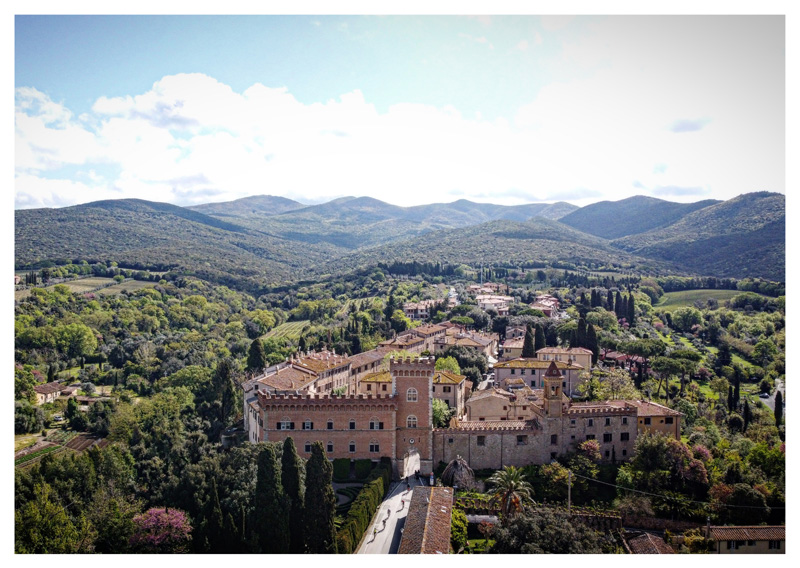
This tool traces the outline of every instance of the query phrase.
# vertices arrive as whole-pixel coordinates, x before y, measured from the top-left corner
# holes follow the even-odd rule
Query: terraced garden
[[[697,300],[705,304],[707,300],[713,298],[721,303],[743,293],[738,290],[704,289],[696,289],[694,290],[687,290],[665,293],[653,307],[657,309],[668,311],[683,307],[692,307]]]
[[[305,326],[310,324],[310,320],[299,320],[301,321],[286,322],[276,327],[263,336],[264,339],[274,337],[278,338],[285,337],[296,340],[300,338],[302,331]]]

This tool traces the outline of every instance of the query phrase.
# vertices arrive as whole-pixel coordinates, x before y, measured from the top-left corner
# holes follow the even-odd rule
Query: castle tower
[[[562,415],[562,387],[563,377],[556,365],[555,361],[552,360],[543,378],[544,388],[544,405],[545,415],[549,418],[560,418]]]
[[[430,473],[433,469],[433,449],[432,389],[435,361],[433,357],[426,358],[390,359],[390,371],[392,382],[392,391],[397,400],[395,457],[397,477],[402,477],[418,469],[423,473]]]

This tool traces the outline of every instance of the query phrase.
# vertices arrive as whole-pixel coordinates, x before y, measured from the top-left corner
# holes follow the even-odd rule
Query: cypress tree
[[[304,533],[307,552],[313,554],[336,553],[335,529],[334,522],[336,499],[332,485],[332,475],[333,467],[326,457],[322,442],[316,440],[312,446],[312,454],[306,465],[304,523]]]
[[[587,339],[587,330],[585,318],[581,317],[578,322],[576,334],[576,343],[575,347],[586,347]]]
[[[215,477],[211,477],[212,486],[207,508],[205,528],[205,536],[211,553],[222,553],[229,552],[226,548],[227,540],[224,535],[223,518],[216,481]]]
[[[630,325],[633,326],[635,318],[635,300],[633,294],[629,294],[627,303],[626,308],[627,306],[627,319]]]
[[[592,289],[591,294],[591,307],[594,308],[599,306],[600,304],[600,298],[599,291],[596,289]]]
[[[733,386],[729,384],[728,393],[728,408],[730,412],[732,412],[734,408],[734,401]]]
[[[616,315],[618,320],[625,316],[622,310],[622,304],[623,300],[619,289],[616,294],[614,305],[614,310]]]
[[[607,293],[606,304],[607,304],[606,309],[609,311],[615,311],[614,301],[614,297],[612,291],[609,289]]]
[[[302,483],[303,471],[303,463],[297,453],[293,438],[287,437],[283,444],[281,479],[285,493],[289,500],[290,508],[289,513],[290,553],[300,553],[304,552],[303,520],[302,516],[303,508],[304,488]]]
[[[533,331],[529,323],[526,328],[526,331],[521,355],[522,357],[531,358],[535,357],[535,343]]]
[[[740,400],[740,382],[737,376],[734,387],[734,408],[738,408]]]
[[[587,299],[585,293],[586,292],[581,292],[579,304],[586,305],[587,303]]]
[[[775,401],[774,411],[775,421],[776,427],[780,427],[782,422],[783,414],[783,397],[781,391],[777,390],[775,396]]]
[[[544,349],[546,346],[546,342],[545,335],[543,329],[541,325],[537,323],[535,327],[535,350],[537,353],[540,349]]]
[[[289,529],[289,507],[288,498],[284,495],[281,479],[281,472],[276,453],[275,447],[271,444],[267,444],[258,456],[255,501],[255,510],[256,518],[254,530],[256,531],[259,548],[262,553],[288,553],[290,540]]]
[[[236,363],[231,357],[227,357],[219,361],[214,375],[212,379],[212,400],[221,402],[219,414],[219,420],[222,425],[226,424],[227,418],[233,410],[236,390],[234,382],[234,377],[236,373]]]
[[[258,337],[252,341],[249,349],[247,363],[247,370],[259,372],[269,366],[268,363],[266,354],[263,343]]]
[[[577,333],[575,329],[572,329],[570,333],[569,346],[570,347],[577,346]]]
[[[743,413],[743,431],[745,433],[752,418],[750,406],[748,401],[746,400],[744,404]]]
[[[587,343],[586,348],[592,351],[592,365],[596,365],[598,360],[599,354],[599,347],[595,328],[592,324],[588,324],[587,331]]]

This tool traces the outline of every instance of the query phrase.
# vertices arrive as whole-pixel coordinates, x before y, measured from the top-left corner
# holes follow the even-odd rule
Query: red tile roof
[[[718,541],[723,540],[785,540],[785,526],[710,526],[710,539]]]
[[[674,554],[675,552],[663,539],[645,532],[643,534],[627,539],[627,543],[630,549],[633,554]]]
[[[529,424],[528,421],[520,420],[507,420],[485,421],[458,421],[458,429],[465,430],[524,430],[529,428]]]
[[[450,550],[451,517],[453,502],[453,489],[448,487],[415,487],[413,491],[398,552],[398,554],[448,554]]]
[[[45,395],[62,392],[66,388],[63,384],[56,382],[47,383],[34,386],[34,390],[36,393]]]
[[[581,366],[559,361],[546,361],[530,358],[518,358],[494,364],[493,369],[504,368],[520,368],[543,369],[548,369],[551,363],[555,363],[556,367],[561,370],[583,370]]]
[[[433,378],[433,384],[461,384],[466,378],[466,376],[458,374],[445,370],[435,371]]]

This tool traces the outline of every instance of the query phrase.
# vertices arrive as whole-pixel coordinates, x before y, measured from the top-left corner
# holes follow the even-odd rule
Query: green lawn
[[[717,299],[720,303],[742,293],[741,291],[735,290],[703,289],[697,290],[688,290],[665,293],[653,307],[661,310],[670,311],[682,307],[691,307],[698,300],[704,303],[711,298]]]

